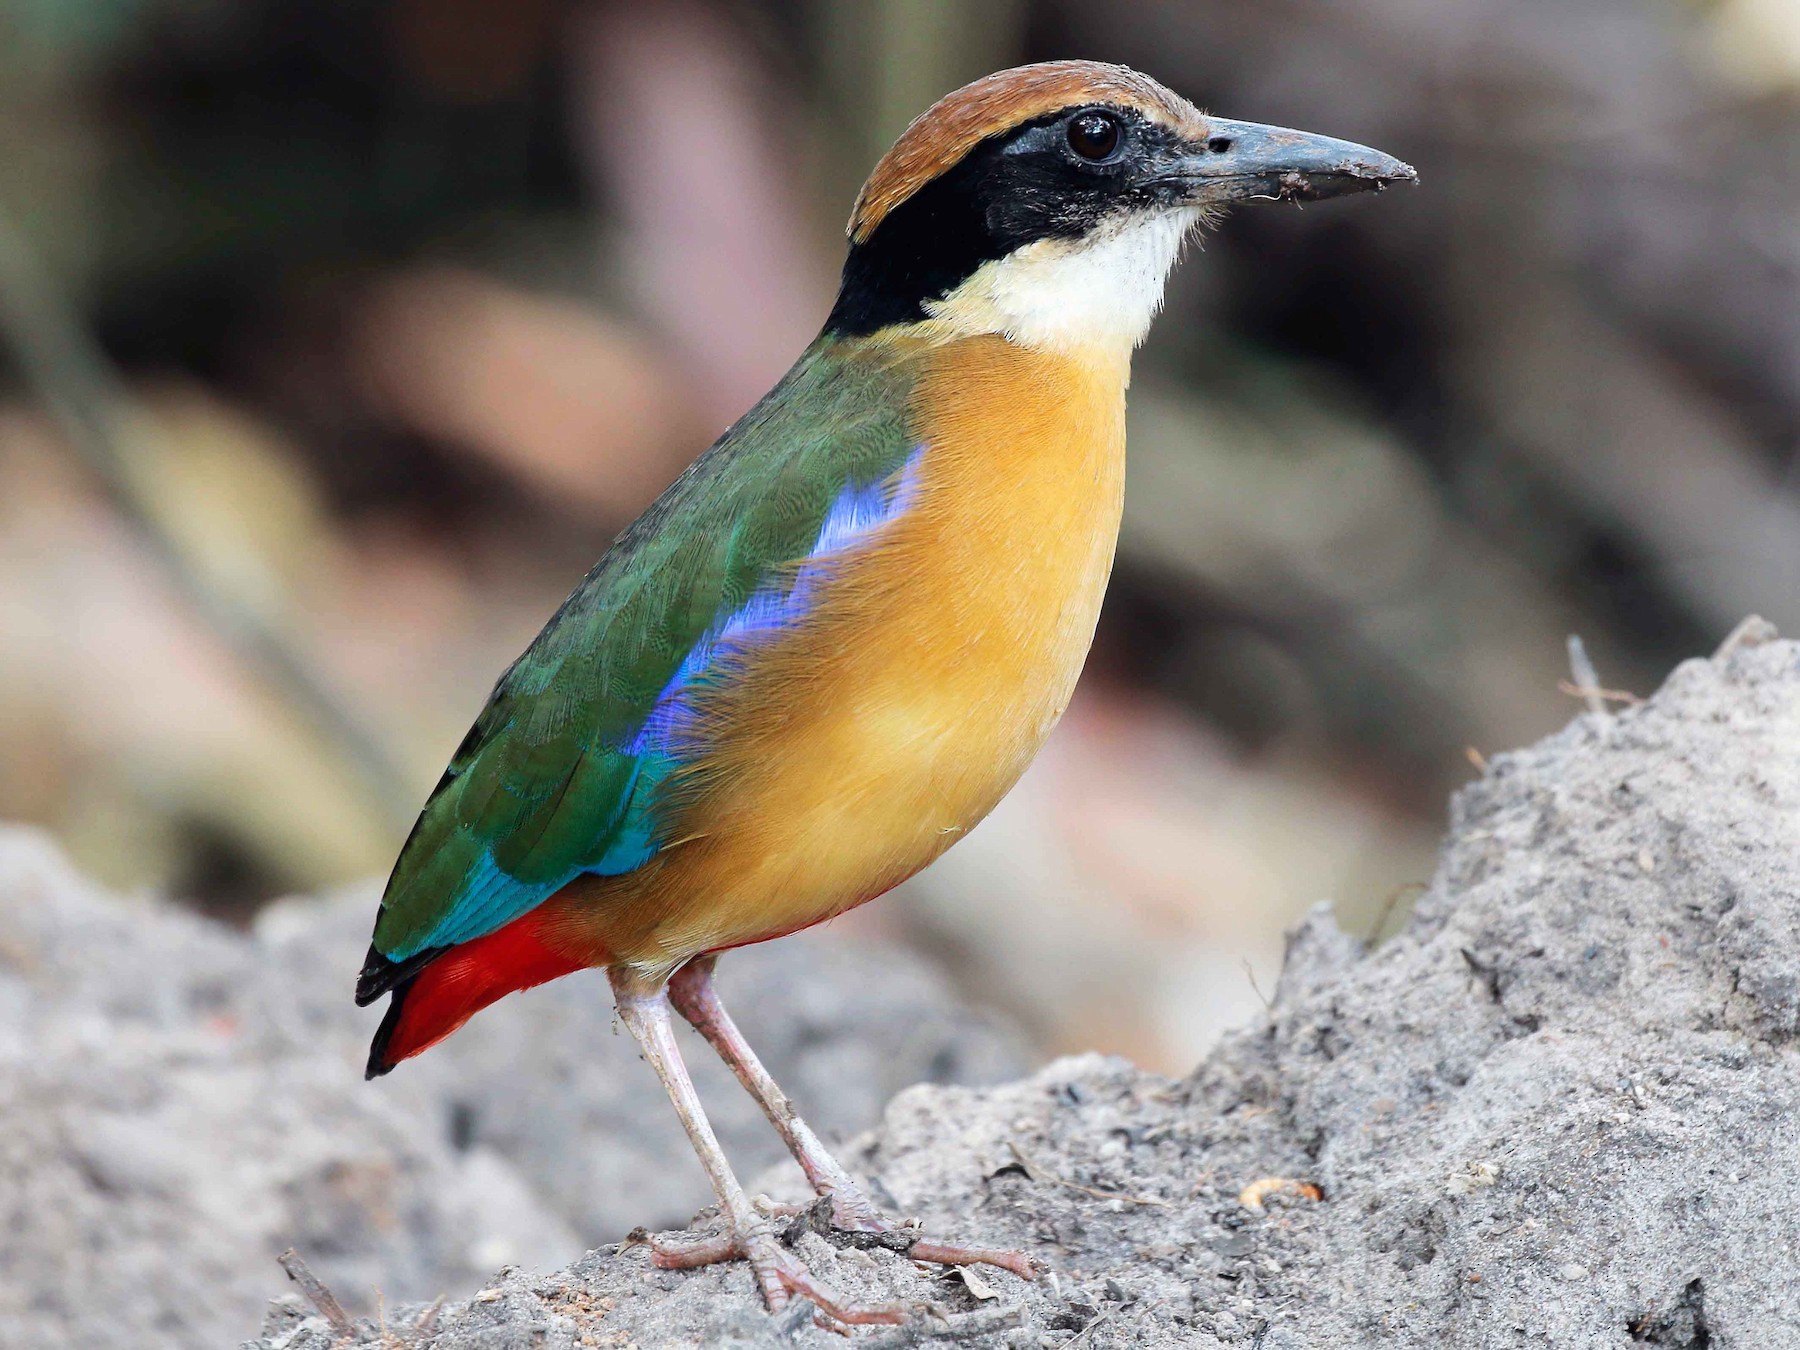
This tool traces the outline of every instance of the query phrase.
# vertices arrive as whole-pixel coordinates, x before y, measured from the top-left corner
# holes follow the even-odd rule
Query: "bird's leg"
[[[777,1241],[771,1221],[755,1211],[733,1173],[700,1102],[674,1039],[667,993],[661,989],[647,993],[634,986],[629,972],[609,971],[620,1016],[661,1081],[712,1184],[726,1229],[720,1236],[675,1248],[651,1242],[653,1262],[665,1268],[678,1269],[738,1258],[748,1261],[770,1310],[779,1310],[795,1295],[809,1299],[831,1318],[843,1323],[902,1323],[908,1312],[901,1304],[851,1305],[830,1286],[816,1279],[802,1261]]]
[[[894,1232],[898,1226],[878,1211],[807,1124],[755,1054],[724,1007],[712,980],[716,957],[704,955],[687,963],[668,983],[668,998],[678,1012],[709,1042],[759,1104],[803,1170],[815,1193],[831,1199],[833,1226],[843,1230],[877,1233]],[[987,1264],[1005,1268],[1029,1280],[1036,1273],[1029,1259],[1022,1252],[960,1247],[920,1241],[912,1243],[907,1253],[912,1259],[945,1264]]]
[[[671,980],[667,991],[672,1005],[712,1046],[757,1101],[804,1172],[815,1193],[833,1198],[833,1225],[846,1230],[880,1232],[893,1227],[863,1195],[840,1163],[829,1153],[752,1050],[722,1004],[711,977],[716,958],[705,955],[687,963]]]

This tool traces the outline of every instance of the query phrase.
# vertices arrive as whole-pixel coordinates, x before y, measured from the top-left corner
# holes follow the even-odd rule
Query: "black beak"
[[[1417,182],[1414,168],[1370,147],[1319,135],[1255,123],[1209,118],[1209,134],[1205,143],[1192,145],[1157,175],[1158,185],[1176,189],[1185,204],[1206,205],[1256,199],[1310,201],[1368,190],[1381,191],[1394,182]]]

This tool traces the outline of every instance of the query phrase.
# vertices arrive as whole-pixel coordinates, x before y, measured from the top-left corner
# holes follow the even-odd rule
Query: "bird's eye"
[[[1086,112],[1074,118],[1069,124],[1067,136],[1069,146],[1081,158],[1091,161],[1101,161],[1112,155],[1119,145],[1123,133],[1118,119],[1104,112]]]

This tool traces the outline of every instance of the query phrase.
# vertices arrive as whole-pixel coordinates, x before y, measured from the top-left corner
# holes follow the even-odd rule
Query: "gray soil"
[[[1036,1283],[992,1273],[972,1286],[883,1252],[843,1252],[815,1232],[796,1239],[816,1270],[862,1298],[901,1298],[921,1305],[912,1327],[859,1333],[863,1345],[906,1345],[948,1335],[994,1346],[1516,1347],[1783,1347],[1800,1345],[1800,647],[1751,626],[1721,658],[1684,664],[1651,702],[1611,715],[1586,715],[1537,747],[1500,757],[1458,797],[1438,872],[1405,932],[1370,955],[1318,909],[1298,933],[1267,1021],[1232,1038],[1187,1078],[1172,1082],[1099,1057],[1065,1060],[1005,1088],[909,1088],[849,1159],[897,1209],[939,1235],[1024,1248],[1049,1266]],[[424,1342],[441,1350],[511,1347],[841,1344],[800,1317],[764,1315],[741,1265],[681,1274],[652,1270],[643,1247],[606,1247],[557,1272],[505,1271],[471,1301],[442,1309]],[[288,1307],[275,1310],[262,1350],[324,1350],[326,1332]]]
[[[369,1085],[360,1070],[379,1010],[354,1010],[349,995],[375,907],[369,888],[329,900],[282,903],[245,936],[152,901],[122,902],[79,878],[41,835],[0,830],[0,1350],[184,1350],[235,1345],[253,1331],[283,1279],[274,1258],[292,1244],[355,1312],[378,1315],[381,1303],[470,1294],[507,1261],[550,1269],[642,1222],[680,1226],[710,1194],[660,1089],[627,1036],[614,1031],[605,979],[577,976],[505,1001],[428,1055]],[[866,1129],[891,1094],[919,1080],[995,1083],[1030,1066],[1016,1036],[957,1003],[942,978],[907,952],[838,940],[828,932],[745,951],[724,965],[720,983],[773,1066],[834,1133]],[[732,1155],[754,1169],[784,1156],[770,1129],[731,1078],[699,1043],[689,1059]]]
[[[1318,909],[1296,935],[1270,1013],[1177,1081],[1098,1057],[1068,1059],[1004,1087],[910,1086],[845,1154],[878,1197],[937,1237],[1025,1248],[1048,1269],[1031,1284],[1002,1273],[947,1277],[887,1251],[849,1250],[798,1224],[792,1240],[817,1271],[853,1296],[914,1304],[910,1326],[857,1331],[852,1344],[1113,1347],[1682,1347],[1693,1350],[1800,1345],[1800,648],[1753,625],[1718,659],[1686,663],[1647,704],[1584,717],[1537,747],[1499,757],[1457,798],[1439,869],[1405,931],[1370,954]],[[0,1251],[1,1344],[186,1344],[138,1334],[140,1308],[96,1299],[87,1339],[19,1340],[16,1261],[28,1260],[67,1318],[83,1289],[143,1276],[145,1239],[180,1240],[149,1196],[186,1187],[181,1221],[291,1239],[348,1294],[380,1241],[387,1271],[450,1271],[446,1245],[513,1242],[520,1261],[421,1321],[423,1303],[391,1303],[347,1342],[292,1293],[276,1301],[255,1350],[323,1350],[334,1344],[462,1350],[592,1346],[842,1346],[798,1309],[769,1317],[741,1265],[678,1273],[653,1270],[643,1246],[602,1246],[561,1270],[541,1258],[634,1170],[693,1176],[664,1105],[594,1141],[605,1107],[584,1094],[564,1015],[604,1024],[598,1007],[536,1003],[537,1036],[511,1045],[529,1064],[451,1058],[407,1096],[364,1088],[327,1056],[300,1053],[309,1028],[242,1023],[228,1034],[162,1001],[203,998],[208,982],[187,976],[170,995],[155,970],[181,942],[134,937],[142,978],[89,992],[55,1033],[93,1072],[55,1068],[48,1086],[9,1072],[3,1094],[62,1093],[62,1116],[0,1100],[0,1171],[12,1221]],[[244,1268],[198,1257],[169,1281],[162,1309],[240,1305]],[[207,1167],[171,1162],[174,1144],[114,1141],[148,1115],[176,1138],[203,1119],[235,1122]],[[216,985],[236,1018],[234,962],[325,980],[267,932],[251,956],[218,937]],[[367,1209],[368,1178],[350,1175],[335,1208],[316,1182],[357,1155],[388,1157],[387,1210]],[[882,1017],[855,1023],[857,1042],[918,1009],[865,970],[836,1007],[882,1001]],[[420,1113],[483,1091],[464,1076],[488,1065],[506,1085],[472,1104],[476,1144]],[[836,957],[820,952],[771,1001],[823,997]],[[19,1230],[47,1231],[46,1205],[87,1226],[35,1259]],[[65,916],[24,932],[52,967]],[[487,1156],[488,1187],[446,1185]],[[777,1171],[762,1186],[796,1199],[795,1173]],[[154,1051],[154,1072],[133,1068],[135,1046]]]

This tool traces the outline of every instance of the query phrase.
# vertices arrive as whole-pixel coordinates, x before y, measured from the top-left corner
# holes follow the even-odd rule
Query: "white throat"
[[[1100,347],[1115,348],[1126,354],[1143,340],[1163,300],[1164,286],[1186,236],[1201,215],[1196,207],[1131,218],[1077,240],[1041,240],[981,266],[945,298],[925,304],[926,312],[958,335],[999,334],[1020,345],[1059,350]]]

